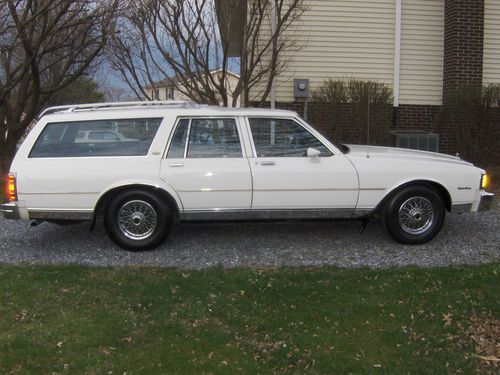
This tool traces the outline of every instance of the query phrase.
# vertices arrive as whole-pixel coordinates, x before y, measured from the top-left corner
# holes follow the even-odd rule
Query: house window
[[[166,90],[166,95],[167,99],[172,100],[174,99],[174,88],[172,87],[167,87]]]

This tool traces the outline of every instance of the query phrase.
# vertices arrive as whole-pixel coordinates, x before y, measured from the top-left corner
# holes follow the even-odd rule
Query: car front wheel
[[[148,191],[135,190],[123,192],[111,201],[105,213],[105,219],[104,221],[106,230],[111,239],[119,246],[125,249],[135,251],[139,251],[152,249],[160,245],[166,238],[170,230],[172,222],[172,213],[167,203],[163,201],[155,194]]]
[[[438,234],[443,225],[445,217],[445,209],[441,195],[435,190],[426,186],[409,186],[395,193],[388,201],[382,216],[382,221],[387,231],[396,241],[406,244],[422,244],[431,240]]]

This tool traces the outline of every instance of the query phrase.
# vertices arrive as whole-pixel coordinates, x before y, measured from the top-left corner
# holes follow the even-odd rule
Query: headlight
[[[482,176],[481,174],[480,188],[485,190],[488,185],[489,179],[487,175],[488,174],[483,174]]]

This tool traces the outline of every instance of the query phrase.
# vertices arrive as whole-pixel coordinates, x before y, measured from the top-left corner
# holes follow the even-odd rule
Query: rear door
[[[335,209],[344,216],[352,214],[356,206],[358,195],[358,179],[355,169],[348,159],[343,154],[332,147],[328,147],[311,132],[294,119],[282,118],[248,118],[248,126],[253,144],[254,157],[250,162],[253,179],[253,209],[279,209],[283,210],[304,209]],[[308,157],[306,152],[310,147],[321,152],[320,156]]]
[[[161,177],[176,190],[181,200],[185,212],[233,210],[245,210],[251,207],[252,187],[250,168],[242,145],[240,126],[236,118],[223,117],[219,118],[205,118],[197,117],[179,119],[174,130],[166,156],[162,161],[161,168]]]

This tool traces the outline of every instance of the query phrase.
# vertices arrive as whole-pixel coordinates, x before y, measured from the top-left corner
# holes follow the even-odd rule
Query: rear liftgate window
[[[37,140],[29,156],[31,158],[83,157],[116,156],[137,156],[146,155],[163,118],[148,118],[146,119],[131,119],[103,120],[72,122],[48,123]]]

